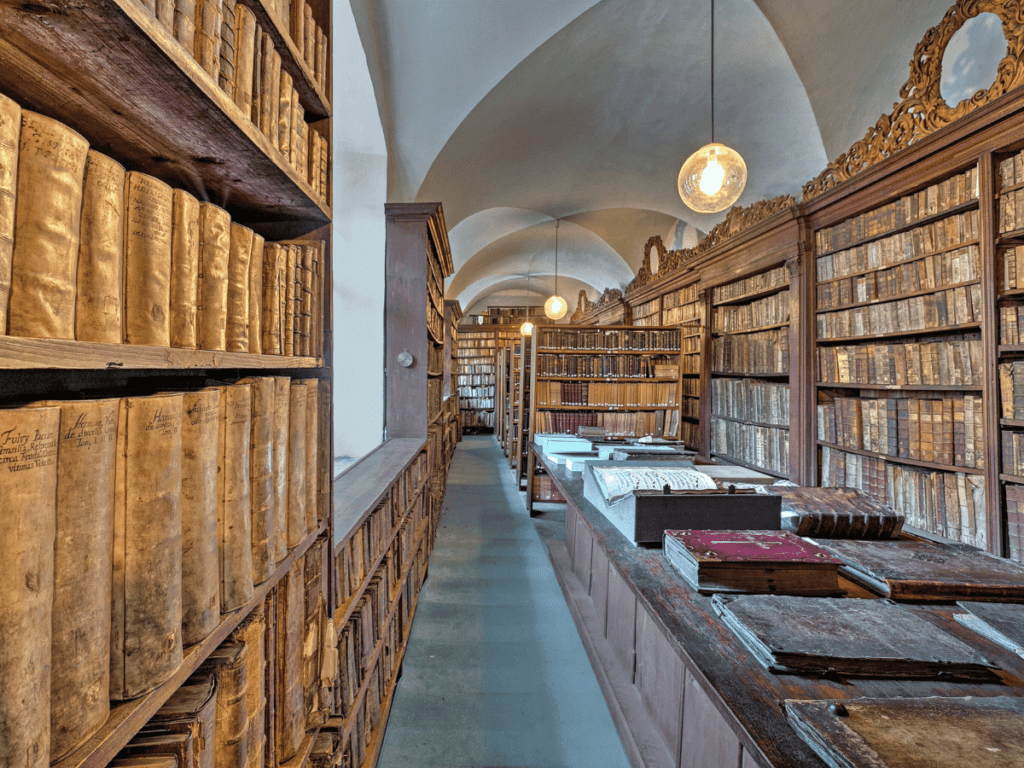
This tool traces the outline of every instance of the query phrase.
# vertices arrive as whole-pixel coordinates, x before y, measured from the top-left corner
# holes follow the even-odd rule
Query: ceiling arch
[[[465,292],[460,300],[466,314],[471,314],[490,303],[503,306],[509,306],[529,304],[540,305],[554,292],[554,276],[531,277],[528,283],[525,277],[514,276],[487,285],[478,291],[472,286]],[[568,303],[568,317],[575,311],[580,290],[585,291],[592,300],[597,298],[602,290],[584,281],[569,277],[559,277],[558,291]]]

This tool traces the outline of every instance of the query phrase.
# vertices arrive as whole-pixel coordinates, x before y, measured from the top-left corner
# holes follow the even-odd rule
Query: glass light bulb
[[[521,335],[526,336],[531,336],[534,328],[534,324],[530,321],[526,321],[521,325],[520,330]]]
[[[747,179],[747,169],[742,157],[735,151],[721,144],[713,143],[700,148],[689,157],[683,165],[678,175],[678,191],[683,202],[692,209],[700,213],[714,213],[727,209],[742,195]]]
[[[556,298],[552,302],[552,311],[557,312],[562,308],[562,302]]]
[[[707,164],[701,174],[699,185],[699,189],[706,195],[711,196],[715,195],[721,188],[724,180],[725,172],[715,157],[712,157]]]
[[[566,315],[568,307],[567,301],[559,295],[555,294],[548,298],[544,306],[545,315],[550,319],[555,320],[560,319]]]

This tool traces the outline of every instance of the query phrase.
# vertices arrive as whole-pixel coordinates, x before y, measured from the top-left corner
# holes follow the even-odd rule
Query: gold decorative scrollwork
[[[857,174],[1010,91],[1024,84],[1024,4],[1019,0],[957,0],[938,25],[929,30],[917,45],[910,66],[910,76],[898,92],[902,101],[895,104],[891,114],[881,116],[862,139],[828,165],[820,175],[803,186],[803,200],[810,200]],[[995,82],[987,91],[981,91],[951,107],[942,98],[940,88],[943,55],[951,37],[970,19],[987,11],[1000,18],[1008,46],[1007,56],[1001,60]]]
[[[578,298],[577,306],[573,314],[570,319],[570,324],[575,324],[592,310],[593,305],[590,301],[586,291],[581,289]]]

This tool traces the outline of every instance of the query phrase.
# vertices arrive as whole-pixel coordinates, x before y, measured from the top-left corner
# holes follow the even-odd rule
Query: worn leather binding
[[[225,643],[215,649],[199,668],[199,673],[215,675],[216,681],[216,716],[214,746],[216,768],[245,768],[247,759],[247,718],[246,703],[248,679],[247,669],[248,651],[246,644]]]
[[[4,552],[4,567],[0,568],[0,678],[4,693],[0,701],[0,764],[12,768],[48,768],[50,761],[51,612],[54,592],[54,549],[56,521],[58,433],[60,428],[60,409],[52,407],[0,409],[0,505],[7,513],[0,516],[0,545]]]
[[[284,253],[280,245],[269,243],[264,246],[262,281],[263,296],[262,301],[263,316],[262,327],[262,350],[264,354],[282,355],[281,334],[281,314],[283,273],[282,260]]]
[[[303,671],[304,707],[307,717],[307,728],[322,724],[326,716],[320,706],[320,672],[323,649],[321,642],[323,624],[326,620],[326,609],[323,580],[326,539],[320,538],[310,548],[304,557],[305,603],[305,640],[303,650]]]
[[[246,718],[247,766],[263,768],[265,744],[266,689],[265,684],[266,659],[265,646],[267,623],[265,604],[261,602],[232,633],[227,642],[244,645],[246,649],[246,677],[247,681],[245,705]]]
[[[296,354],[294,345],[296,316],[295,307],[296,285],[295,281],[296,259],[296,247],[291,245],[283,245],[285,263],[281,313],[282,321],[282,336],[283,354],[289,356]]]
[[[178,767],[183,768],[193,766],[195,761],[195,740],[191,733],[184,731],[166,731],[162,729],[151,727],[144,732],[138,733],[121,751],[118,756],[120,759],[147,758],[158,756],[168,756],[174,758]]]
[[[217,79],[220,69],[220,56],[221,38],[220,34],[222,21],[221,0],[196,0],[195,50],[194,57],[201,67],[212,77]]]
[[[174,34],[179,43],[191,54],[195,51],[196,0],[175,0],[174,25]]]
[[[240,383],[221,388],[221,450],[219,466],[220,499],[218,506],[218,524],[220,547],[221,611],[227,613],[245,604],[253,596],[252,530],[250,507],[250,466],[251,386]]]
[[[306,530],[311,531],[316,528],[318,520],[317,510],[319,505],[318,460],[319,456],[317,435],[319,434],[319,380],[314,378],[303,381],[307,387],[305,429],[305,439],[306,499],[305,510]]]
[[[295,259],[293,278],[294,282],[293,294],[294,304],[292,309],[293,317],[293,355],[299,356],[303,354],[303,298],[305,246],[295,245],[291,247],[294,253]]]
[[[248,7],[238,5],[235,16],[235,50],[233,99],[247,116],[251,116],[253,93],[253,73],[254,69],[257,29],[256,17]]]
[[[331,402],[331,383],[329,379],[319,379],[318,396],[320,400],[318,430],[315,438],[318,446],[318,481],[319,499],[317,507],[317,524],[327,519],[330,513],[331,478],[332,466],[331,444],[328,438],[330,426]]]
[[[280,84],[279,88],[277,134],[277,146],[286,159],[290,158],[291,136],[292,105],[293,81],[291,75],[286,72],[281,71],[279,80]]]
[[[281,54],[274,48],[271,53],[271,63],[270,88],[268,97],[269,105],[269,124],[266,133],[272,145],[277,147],[279,142],[279,127],[281,116],[280,106],[282,75],[281,67],[282,63]]]
[[[29,111],[23,111],[17,176],[18,185],[8,318],[8,333],[13,336],[38,338],[73,339],[78,255],[84,174],[88,148],[87,140],[61,123]]]
[[[218,82],[221,88],[230,98],[234,98],[234,67],[236,42],[235,38],[236,10],[237,0],[221,0],[222,21],[221,26],[221,37],[220,64]]]
[[[290,137],[288,146],[285,153],[293,167],[301,171],[303,165],[301,160],[302,154],[302,129],[304,113],[302,106],[299,100],[297,91],[293,86],[291,102]]]
[[[274,409],[272,429],[273,457],[274,504],[272,533],[270,537],[272,548],[272,559],[279,564],[287,555],[290,544],[288,534],[288,485],[290,418],[290,396],[291,380],[287,377],[274,377]]]
[[[217,471],[220,448],[220,408],[221,390],[214,386],[199,391],[184,393],[182,424],[182,519],[183,523],[182,558],[182,642],[186,647],[200,642],[216,628],[220,620],[220,600],[218,526],[217,512],[219,492],[219,483]]]
[[[317,29],[317,48],[316,75],[318,84],[324,89],[326,86],[327,60],[327,36],[325,31],[321,29]]]
[[[249,268],[248,313],[248,351],[253,354],[261,354],[263,349],[262,340],[263,279],[263,265],[265,249],[265,242],[263,237],[254,233],[252,240],[252,247]]]
[[[290,389],[289,438],[288,461],[288,507],[287,540],[289,549],[298,545],[308,532],[306,514],[307,493],[306,486],[306,450],[307,388],[304,382],[292,381]]]
[[[182,662],[181,607],[182,518],[181,513],[181,430],[183,398],[181,394],[163,394],[146,397],[131,397],[120,400],[116,458],[111,639],[110,697],[116,701],[134,698],[156,688],[168,678]]]
[[[124,277],[125,341],[131,344],[158,346],[170,346],[170,316],[173,192],[168,185],[151,176],[133,171],[126,175],[125,254]]]
[[[199,294],[197,342],[200,349],[213,350],[226,350],[226,326],[228,291],[228,277],[230,253],[230,217],[226,211],[211,203],[200,203],[200,239],[198,289]]]
[[[227,310],[226,319],[226,350],[236,352],[249,352],[248,320],[249,316],[249,268],[252,251],[253,233],[249,228],[233,223],[230,226],[230,249],[228,275]]]
[[[271,123],[273,94],[272,82],[273,72],[273,45],[268,33],[258,30],[260,44],[258,49],[260,58],[259,77],[257,88],[259,106],[257,127],[265,136],[269,136]]]
[[[276,387],[274,377],[254,377],[240,380],[238,384],[248,384],[251,390],[250,481],[252,558],[253,580],[255,584],[260,584],[270,577],[276,568],[271,540],[274,534],[275,490],[273,443]]]
[[[191,734],[193,739],[193,768],[215,768],[215,752],[214,748],[216,713],[216,697],[215,678],[211,675],[196,674],[174,692],[171,697],[150,720],[147,726],[170,732],[183,732]]]
[[[21,110],[19,105],[0,93],[0,337],[7,333],[7,315],[10,290],[15,221],[18,161],[21,125]]]
[[[174,26],[175,4],[174,0],[155,0],[155,15],[158,21],[172,34],[174,33]]]
[[[277,762],[284,762],[295,756],[301,745],[306,725],[303,703],[303,656],[305,603],[303,569],[301,559],[283,578],[278,591],[278,616],[276,660],[277,666],[275,699]]]
[[[54,582],[50,703],[51,711],[51,760],[61,759],[90,737],[105,721],[109,712],[110,604],[116,443],[119,399],[37,403],[61,409],[57,459],[57,515],[54,554]]]
[[[302,259],[301,269],[298,274],[301,281],[298,287],[300,291],[300,298],[297,302],[297,308],[299,312],[299,349],[298,354],[305,356],[310,356],[310,340],[312,309],[312,267],[313,247],[306,245],[299,246]]]
[[[77,286],[75,336],[76,340],[103,343],[121,343],[123,339],[123,272],[125,253],[125,169],[115,161],[91,149],[87,155],[84,183],[77,271]]]
[[[180,348],[195,349],[197,345],[198,283],[200,237],[199,232],[200,211],[197,199],[183,190],[174,189],[173,194],[171,273],[170,290],[170,346]]]

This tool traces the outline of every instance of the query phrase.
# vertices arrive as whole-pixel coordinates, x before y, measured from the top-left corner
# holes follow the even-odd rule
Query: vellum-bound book
[[[131,699],[153,690],[168,679],[182,662],[181,609],[182,517],[181,433],[183,401],[182,394],[166,394],[143,397],[131,397],[120,400],[115,485],[110,695],[113,700]]]
[[[306,725],[303,694],[303,647],[305,636],[304,618],[305,604],[303,565],[301,559],[280,582],[277,592],[277,643],[275,658],[277,668],[275,676],[276,690],[274,699],[275,707],[277,758],[279,763],[291,759],[298,751],[305,735]]]
[[[263,351],[262,335],[263,280],[263,264],[265,249],[265,242],[263,236],[253,233],[252,250],[249,267],[248,316],[248,352],[260,355]]]
[[[153,177],[137,172],[128,172],[126,179],[124,294],[125,311],[124,324],[126,342],[139,345],[170,346],[170,329],[173,191],[168,185]]]
[[[147,726],[173,732],[187,732],[193,735],[193,768],[215,768],[215,751],[214,747],[216,715],[216,699],[215,678],[211,675],[196,674],[174,692],[170,698],[150,720]]]
[[[120,164],[97,152],[89,150],[85,173],[78,259],[76,314],[76,340],[106,343],[121,343],[123,339],[123,281],[125,230],[125,170]]]
[[[196,22],[194,36],[195,47],[194,58],[205,71],[216,80],[219,76],[220,68],[221,30],[222,21],[221,0],[196,0]]]
[[[61,409],[61,426],[58,439],[57,522],[55,546],[51,684],[51,760],[58,761],[84,742],[104,723],[109,712],[109,678],[112,552],[116,447],[119,399],[45,403]]]
[[[276,567],[272,538],[274,534],[275,491],[273,429],[274,425],[276,388],[274,377],[256,377],[240,380],[239,384],[248,384],[251,389],[250,481],[252,556],[253,580],[255,584],[261,584],[272,575]]]
[[[186,647],[205,639],[220,623],[220,564],[217,508],[219,503],[220,483],[218,475],[219,457],[221,453],[221,390],[215,386],[183,394],[182,442],[182,509],[183,531],[182,560],[182,639]]]
[[[264,245],[262,284],[263,295],[262,300],[263,317],[262,322],[262,352],[266,354],[282,355],[281,336],[281,311],[284,267],[282,262],[283,250],[280,245],[269,243]]]
[[[197,348],[197,322],[199,295],[200,215],[199,201],[185,191],[176,189],[173,193],[173,211],[170,310],[170,345],[177,348],[193,349]]]
[[[16,209],[17,175],[21,125],[21,110],[19,105],[0,93],[0,337],[7,334],[7,316],[10,290]]]
[[[307,493],[306,486],[306,448],[307,388],[302,381],[292,381],[290,388],[289,432],[288,451],[288,496],[287,538],[289,550],[298,545],[308,532],[306,514]]]
[[[13,336],[37,338],[73,339],[75,331],[75,305],[83,184],[88,144],[82,136],[61,123],[33,112],[23,111],[19,153],[17,201],[8,320],[8,333]]]
[[[54,549],[56,520],[58,435],[60,427],[60,408],[0,408],[0,507],[6,512],[0,516],[0,546],[5,554],[0,574],[0,692],[0,764],[12,768],[48,768],[50,762],[51,615],[54,591]]]
[[[228,293],[228,279],[230,252],[230,217],[226,211],[210,203],[200,203],[199,235],[200,239],[198,287],[199,296],[197,342],[200,349],[226,351],[226,328]]]
[[[264,763],[265,745],[266,695],[265,681],[266,663],[265,644],[267,627],[265,605],[261,602],[229,636],[227,643],[242,644],[246,649],[246,696],[245,703],[246,721],[247,765],[262,768]]]
[[[249,352],[249,332],[248,328],[249,308],[249,266],[252,252],[253,234],[252,230],[232,222],[230,229],[230,250],[228,280],[226,328],[226,350],[234,352]]]
[[[248,721],[246,708],[248,679],[247,671],[247,648],[245,644],[231,644],[225,643],[214,650],[198,669],[200,674],[212,674],[216,679],[216,715],[214,747],[216,768],[245,768],[247,759],[247,729]]]
[[[667,559],[694,588],[702,592],[732,592],[766,594],[811,595],[840,595],[837,570],[843,561],[821,548],[787,532],[711,530],[666,530],[664,536],[664,552]]]
[[[221,609],[224,613],[235,610],[247,602],[253,595],[252,532],[250,483],[251,387],[247,384],[240,383],[223,387],[221,395],[221,447],[219,470],[220,496],[218,507],[218,523],[220,550]]]
[[[175,0],[174,19],[174,36],[190,55],[194,55],[195,47],[195,20],[197,0]]]
[[[170,732],[155,728],[150,728],[145,732],[139,732],[118,754],[117,759],[131,759],[139,757],[169,756],[174,758],[179,768],[193,765],[195,761],[195,739],[191,733],[182,731]]]
[[[239,4],[236,8],[234,37],[235,45],[235,53],[232,94],[235,102],[248,117],[251,113],[252,105],[254,62],[258,29],[255,14],[247,7]]]
[[[319,407],[319,379],[306,379],[305,384],[307,388],[305,425],[305,454],[306,484],[305,525],[307,533],[317,528],[318,518],[317,512],[319,501],[318,455]]]
[[[273,377],[275,390],[272,430],[273,464],[272,474],[274,485],[273,525],[270,537],[272,558],[276,563],[280,563],[286,556],[289,548],[288,533],[288,498],[290,415],[291,403],[290,398],[291,380],[287,377]]]

